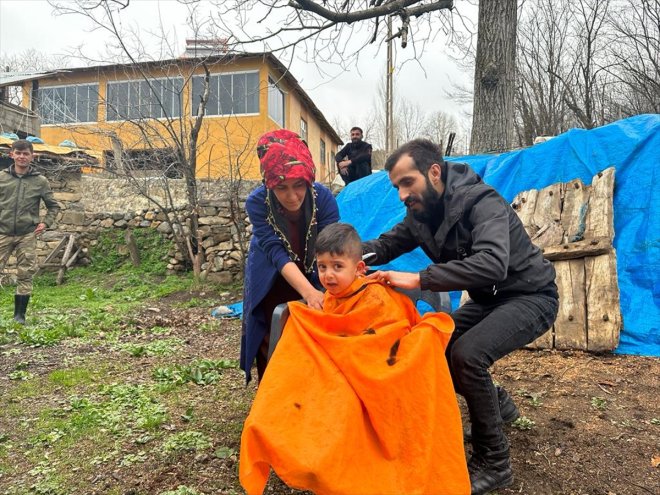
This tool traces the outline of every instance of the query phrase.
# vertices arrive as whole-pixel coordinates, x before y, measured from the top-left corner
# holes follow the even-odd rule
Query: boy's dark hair
[[[14,141],[13,141],[11,145],[11,150],[18,150],[22,151],[25,150],[29,150],[32,154],[34,151],[33,145],[30,141],[23,139],[19,139]]]
[[[363,130],[359,127],[355,126],[350,129],[350,132],[354,132],[352,131],[356,130],[360,131],[361,134],[364,134]]]
[[[444,163],[442,150],[438,145],[427,139],[416,139],[406,143],[393,152],[387,159],[384,167],[387,172],[390,172],[396,163],[405,155],[409,155],[413,160],[416,167],[423,175],[427,174],[431,166],[435,163],[439,164],[444,169]]]
[[[335,255],[346,256],[359,261],[362,255],[362,249],[360,236],[352,225],[344,223],[334,223],[325,227],[322,232],[318,235],[315,246],[316,255],[328,253]]]

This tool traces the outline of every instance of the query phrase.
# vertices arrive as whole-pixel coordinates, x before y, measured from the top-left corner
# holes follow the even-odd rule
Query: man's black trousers
[[[465,398],[469,412],[472,430],[472,444],[478,450],[500,450],[508,446],[502,427],[497,393],[488,370],[495,361],[533,341],[551,327],[556,317],[558,309],[558,301],[552,290],[547,293],[528,294],[505,298],[489,304],[480,304],[470,300],[452,313],[456,328],[445,352],[456,391]]]

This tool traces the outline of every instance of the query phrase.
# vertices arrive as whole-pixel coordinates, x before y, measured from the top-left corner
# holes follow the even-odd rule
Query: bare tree
[[[307,61],[336,63],[343,67],[358,60],[362,50],[371,43],[398,39],[402,47],[411,46],[413,59],[424,50],[426,43],[442,31],[451,37],[456,33],[455,21],[462,22],[461,11],[455,8],[453,1],[436,0],[428,2],[417,0],[395,0],[388,2],[380,0],[324,0],[320,2],[312,0],[217,0],[218,10],[215,22],[225,30],[232,43],[241,46],[254,44],[274,50],[290,49]],[[516,0],[492,0],[479,3],[479,47],[476,58],[474,119],[472,145],[475,151],[508,149],[513,140],[513,88],[515,73]],[[396,26],[391,38],[387,36],[386,23],[382,21],[389,16],[394,17]],[[258,19],[257,24],[249,24],[249,19]],[[242,26],[242,30],[236,30],[236,25]],[[304,50],[295,51],[301,45]]]
[[[647,113],[660,113],[660,0],[624,0],[612,14],[611,19],[616,41],[612,53],[616,66],[616,78],[622,87],[619,92],[619,116]]]
[[[517,8],[517,0],[493,0],[481,3],[479,7],[478,36],[474,80],[474,98],[471,153],[502,151],[509,149],[513,142],[514,130],[513,126],[514,110],[515,59]]]
[[[566,130],[568,110],[564,99],[566,90],[562,81],[568,79],[570,64],[567,54],[571,31],[571,17],[567,0],[529,0],[523,7],[518,29],[518,53],[517,60],[518,80],[516,98],[516,128],[519,146],[530,145],[537,136],[556,135]]]
[[[569,75],[562,79],[565,89],[564,100],[580,126],[589,129],[605,123],[603,114],[605,101],[608,96],[608,71],[610,64],[608,53],[607,25],[606,21],[611,4],[611,0],[579,0],[570,4],[571,12],[575,19],[574,23],[575,31],[572,54],[574,62]]]
[[[195,277],[199,278],[204,260],[203,240],[206,233],[199,227],[200,199],[198,172],[204,169],[204,163],[199,163],[199,146],[207,140],[202,125],[209,97],[209,79],[208,60],[231,62],[232,57],[214,55],[175,59],[174,46],[163,32],[159,33],[160,55],[170,55],[165,59],[150,60],[144,38],[122,28],[119,15],[129,4],[129,0],[102,0],[91,2],[87,0],[52,2],[58,14],[85,16],[96,29],[107,33],[112,56],[108,54],[103,55],[104,61],[119,61],[104,71],[116,70],[115,79],[127,81],[111,90],[110,86],[102,102],[113,125],[100,125],[89,132],[104,136],[111,141],[113,152],[109,154],[106,169],[114,175],[128,180],[139,194],[143,195],[164,214],[164,221],[169,225],[178,249],[192,266]],[[228,150],[228,167],[232,172],[227,180],[231,211],[235,212],[236,229],[241,233],[239,206],[235,199],[242,179],[239,165],[245,163],[246,149],[253,149],[254,145],[249,136],[242,141],[244,150]],[[183,211],[174,190],[172,179],[184,180],[186,195]],[[196,100],[189,106],[188,99],[183,97],[185,88],[196,84]],[[198,32],[200,26],[195,24],[194,7],[191,7],[190,17],[193,31]],[[154,194],[155,187],[164,194]],[[140,95],[135,100],[129,95]]]
[[[65,59],[63,56],[47,55],[32,48],[29,48],[19,53],[11,55],[5,54],[0,54],[0,70],[7,72],[35,72],[46,71],[61,68],[65,63]],[[20,86],[9,86],[4,89],[8,92],[4,96],[5,100],[15,105],[21,105],[23,94]]]
[[[439,144],[444,150],[447,144],[447,140],[451,132],[458,134],[460,130],[456,120],[452,115],[442,111],[438,111],[427,117],[425,129],[423,134],[433,141]]]

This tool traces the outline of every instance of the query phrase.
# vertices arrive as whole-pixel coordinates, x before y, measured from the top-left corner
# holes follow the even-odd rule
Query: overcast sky
[[[314,64],[294,60],[290,71],[318,106],[331,124],[339,124],[343,131],[352,125],[369,126],[365,121],[375,105],[374,95],[385,73],[386,49],[371,47],[361,54],[358,66],[345,71],[335,66],[323,67],[331,74],[322,76]],[[80,16],[55,16],[47,0],[0,0],[0,54],[7,55],[19,53],[31,48],[43,53],[57,55],[65,54],[82,44],[88,54],[95,56],[102,54],[107,41],[100,32],[90,32],[88,21]],[[453,82],[469,86],[472,76],[460,71],[447,55],[446,39],[439,35],[418,58],[419,62],[408,62],[395,69],[396,92],[430,113],[437,110],[448,112],[459,118],[462,107],[444,96],[442,88]],[[159,20],[172,37],[181,54],[184,50],[186,37],[192,35],[186,24],[187,8],[174,0],[133,0],[129,8],[123,11],[122,23],[126,26],[135,25],[138,18],[140,32],[161,31]],[[411,47],[404,51],[397,46],[397,61],[412,57]]]

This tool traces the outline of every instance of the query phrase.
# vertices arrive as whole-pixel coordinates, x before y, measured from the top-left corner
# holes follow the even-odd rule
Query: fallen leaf
[[[657,467],[660,466],[660,455],[656,455],[651,458],[651,464],[653,467]]]

